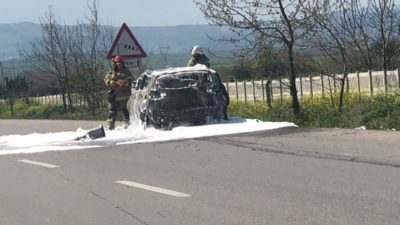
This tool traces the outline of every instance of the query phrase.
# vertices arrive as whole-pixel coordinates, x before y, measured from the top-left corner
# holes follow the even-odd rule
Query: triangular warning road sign
[[[124,58],[142,58],[147,56],[145,52],[136,39],[128,27],[125,23],[123,23],[115,39],[109,52],[108,53],[107,58],[110,59],[115,56],[118,55],[122,56]]]

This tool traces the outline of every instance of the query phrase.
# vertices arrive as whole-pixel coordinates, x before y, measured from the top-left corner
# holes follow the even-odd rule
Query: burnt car
[[[193,67],[179,67],[160,70],[148,71],[142,73],[136,82],[131,98],[131,113],[135,119],[141,121],[148,126],[150,125],[156,128],[171,129],[176,126],[181,125],[185,125],[202,124],[211,120],[228,120],[227,107],[229,103],[229,97],[224,85],[223,85],[217,72],[202,65],[197,65]]]

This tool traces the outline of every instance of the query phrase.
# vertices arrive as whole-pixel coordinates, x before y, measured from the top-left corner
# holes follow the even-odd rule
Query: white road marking
[[[35,161],[24,159],[20,160],[17,161],[21,162],[31,164],[44,167],[49,168],[55,168],[59,167],[59,166],[51,164],[49,164],[41,162]]]
[[[190,195],[185,193],[178,192],[162,188],[156,187],[138,183],[133,182],[124,180],[120,181],[114,181],[117,183],[129,186],[134,187],[141,189],[147,190],[164,194],[176,197],[190,197]]]

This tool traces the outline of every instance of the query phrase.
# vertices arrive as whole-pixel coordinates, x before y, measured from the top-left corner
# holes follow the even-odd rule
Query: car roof
[[[197,65],[189,67],[177,67],[162,69],[152,71],[149,75],[151,76],[155,76],[170,75],[175,75],[189,73],[215,73],[217,72],[211,69],[210,69],[204,65],[200,64],[197,64]]]

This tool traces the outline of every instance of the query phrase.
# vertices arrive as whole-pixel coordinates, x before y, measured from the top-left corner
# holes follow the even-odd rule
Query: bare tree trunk
[[[266,88],[266,94],[267,104],[269,108],[272,108],[272,93],[271,86],[272,80],[270,79],[268,79],[266,83],[265,90]]]
[[[348,73],[348,67],[346,63],[344,66],[343,72],[343,76],[341,80],[340,92],[339,96],[338,111],[341,112],[342,112],[343,105],[343,101],[345,89],[346,81]]]
[[[9,96],[8,98],[8,102],[10,109],[10,113],[11,117],[14,117],[15,114],[14,109],[14,101],[13,97]]]
[[[290,92],[292,99],[292,107],[296,115],[299,115],[300,111],[300,105],[298,99],[296,85],[296,80],[294,63],[293,50],[293,45],[289,45],[288,47],[289,59],[289,64],[290,74],[289,78],[290,84]]]

